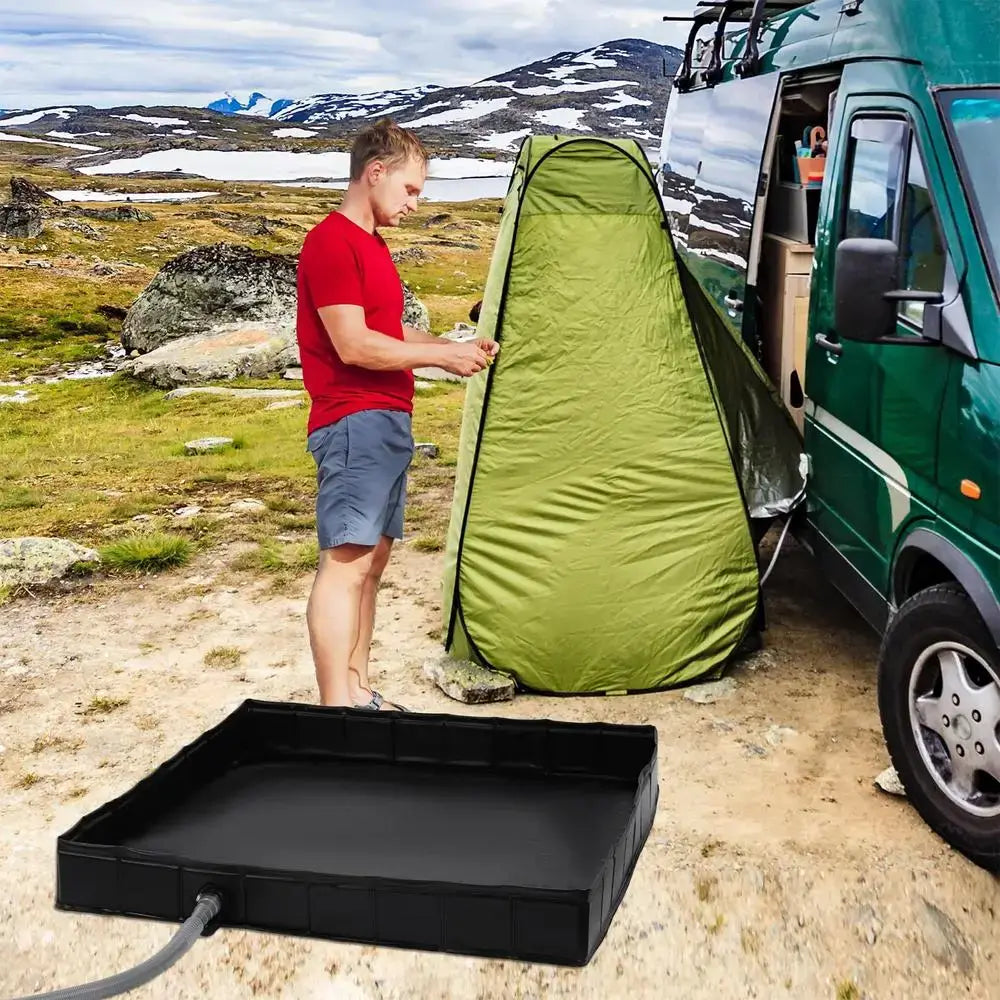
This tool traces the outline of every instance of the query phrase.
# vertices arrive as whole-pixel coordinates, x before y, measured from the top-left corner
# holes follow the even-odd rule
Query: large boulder
[[[405,324],[426,332],[430,331],[430,321],[428,309],[413,293],[407,284],[403,281],[404,301],[404,307],[402,321]]]
[[[33,238],[41,234],[43,228],[42,213],[40,208],[36,205],[28,203],[17,203],[8,205],[0,205],[0,236],[19,238]]]
[[[295,256],[275,254],[236,244],[219,243],[194,248],[168,261],[132,305],[123,324],[122,344],[129,351],[150,352],[172,341],[195,336],[210,336],[236,324],[291,336],[294,332],[297,264]]]
[[[170,342],[125,363],[119,371],[162,388],[209,381],[229,380],[239,377],[264,377],[298,362],[298,351],[293,332],[276,328],[255,327],[248,324],[225,329],[208,336],[194,335]]]
[[[102,220],[132,222],[153,221],[156,216],[133,205],[119,205],[105,208],[98,208],[84,207],[75,209],[75,214]]]
[[[97,552],[64,539],[41,537],[23,537],[19,538],[0,539],[0,587],[39,586],[53,583],[65,576],[78,563],[100,563],[100,556]]]
[[[17,204],[57,204],[59,200],[31,181],[26,178],[15,175],[10,178],[11,202]]]
[[[123,322],[122,343],[127,351],[141,354],[122,369],[157,386],[168,387],[186,383],[244,376],[261,377],[299,364],[295,327],[297,304],[297,256],[270,253],[237,244],[222,243],[198,247],[168,261],[131,306]],[[430,326],[428,310],[405,283],[402,322],[428,332]]]

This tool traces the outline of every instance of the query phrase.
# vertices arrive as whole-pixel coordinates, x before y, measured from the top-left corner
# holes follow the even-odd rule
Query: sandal
[[[354,708],[364,711],[382,711],[383,707],[386,703],[384,698],[379,692],[372,690],[371,695],[371,699],[367,703],[353,706]],[[394,706],[391,708],[385,708],[384,711],[391,711],[410,712],[404,706],[389,702],[388,704]]]

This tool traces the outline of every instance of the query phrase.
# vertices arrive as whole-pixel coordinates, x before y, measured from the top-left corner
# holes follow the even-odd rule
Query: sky
[[[243,0],[43,0],[38,4],[0,0],[0,108],[32,109],[57,104],[202,106],[229,91],[244,100],[255,89],[272,98],[300,98],[319,93],[356,93],[433,83],[443,86],[465,85],[563,50],[579,50],[621,37],[638,37],[665,44],[682,44],[686,28],[662,22],[663,14],[693,10],[694,0],[625,0],[623,4],[580,0],[331,0]]]

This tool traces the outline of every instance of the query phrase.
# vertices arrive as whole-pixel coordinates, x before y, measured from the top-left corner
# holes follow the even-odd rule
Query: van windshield
[[[986,89],[946,91],[942,93],[942,102],[953,138],[957,146],[963,179],[975,216],[981,239],[989,261],[995,288],[1000,296],[1000,200],[996,192],[997,165],[1000,160],[1000,89]]]

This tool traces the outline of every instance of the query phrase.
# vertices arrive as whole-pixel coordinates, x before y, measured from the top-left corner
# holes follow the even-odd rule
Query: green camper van
[[[680,266],[704,308],[757,358],[802,436],[807,484],[795,531],[823,572],[882,637],[878,671],[879,709],[889,751],[913,805],[943,838],[985,868],[1000,869],[1000,4],[995,0],[728,0],[695,7],[686,49],[666,109],[657,180]]]

